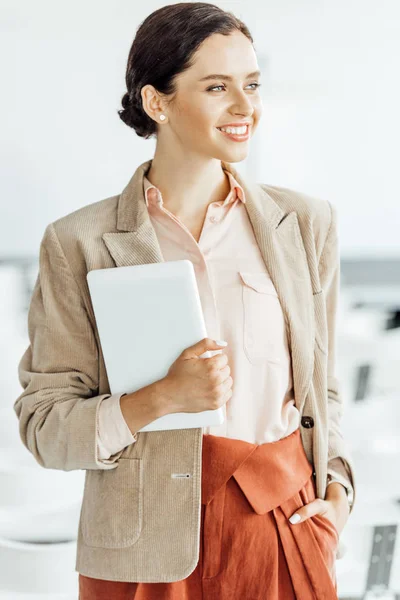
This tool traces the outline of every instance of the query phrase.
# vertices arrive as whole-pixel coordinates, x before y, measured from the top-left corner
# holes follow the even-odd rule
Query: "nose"
[[[240,114],[248,116],[252,115],[255,110],[251,98],[244,92],[238,91],[238,98],[237,103],[235,103],[232,111],[236,114]]]

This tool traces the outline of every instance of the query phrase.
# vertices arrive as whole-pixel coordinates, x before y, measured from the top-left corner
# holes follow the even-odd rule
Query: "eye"
[[[219,86],[215,86],[207,89],[207,91],[212,91],[218,88],[220,88],[225,87],[221,85]]]
[[[215,86],[207,89],[207,91],[212,91],[219,88],[223,88],[225,86],[221,85],[218,85],[220,86]],[[256,87],[252,89],[254,90],[260,87],[263,84],[257,83],[253,83],[248,85],[256,86]]]

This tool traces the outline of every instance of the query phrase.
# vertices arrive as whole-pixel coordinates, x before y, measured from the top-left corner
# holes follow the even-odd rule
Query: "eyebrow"
[[[200,79],[199,81],[203,81],[215,79],[224,79],[230,81],[234,80],[233,79],[230,75],[224,74],[210,74]],[[257,71],[251,73],[246,76],[246,78],[256,77],[257,76],[261,75],[261,73],[258,69]]]

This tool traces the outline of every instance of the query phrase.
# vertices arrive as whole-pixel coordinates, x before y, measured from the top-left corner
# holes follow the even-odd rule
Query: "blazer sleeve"
[[[52,223],[47,226],[40,245],[39,260],[39,271],[34,287],[28,311],[28,332],[30,344],[18,364],[18,377],[23,390],[14,403],[14,410],[19,420],[19,431],[22,442],[40,465],[46,468],[65,470],[90,469],[104,470],[116,468],[123,449],[115,453],[106,460],[101,460],[98,455],[97,436],[98,410],[102,401],[112,394],[98,394],[98,349],[93,329],[77,283],[65,256]]]
[[[331,215],[331,220],[329,229],[319,262],[319,274],[321,286],[325,297],[328,338],[327,374],[328,416],[329,425],[328,440],[328,474],[338,479],[347,489],[351,513],[356,497],[354,464],[346,441],[343,437],[341,430],[341,421],[343,413],[343,401],[338,379],[336,375],[336,342],[337,332],[336,327],[340,288],[340,261],[337,219],[337,208],[328,201]]]

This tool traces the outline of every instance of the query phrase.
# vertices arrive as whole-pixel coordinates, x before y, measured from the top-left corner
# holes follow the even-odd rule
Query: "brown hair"
[[[151,13],[139,26],[129,53],[125,78],[127,90],[121,101],[123,110],[118,110],[118,114],[124,123],[135,130],[136,134],[147,139],[157,134],[157,124],[143,109],[141,94],[141,88],[148,84],[152,85],[161,93],[167,95],[174,94],[176,90],[174,78],[192,66],[192,58],[197,49],[206,38],[215,33],[227,35],[236,30],[241,31],[253,44],[253,39],[246,25],[231,13],[213,4],[198,2],[185,2],[165,6]]]

